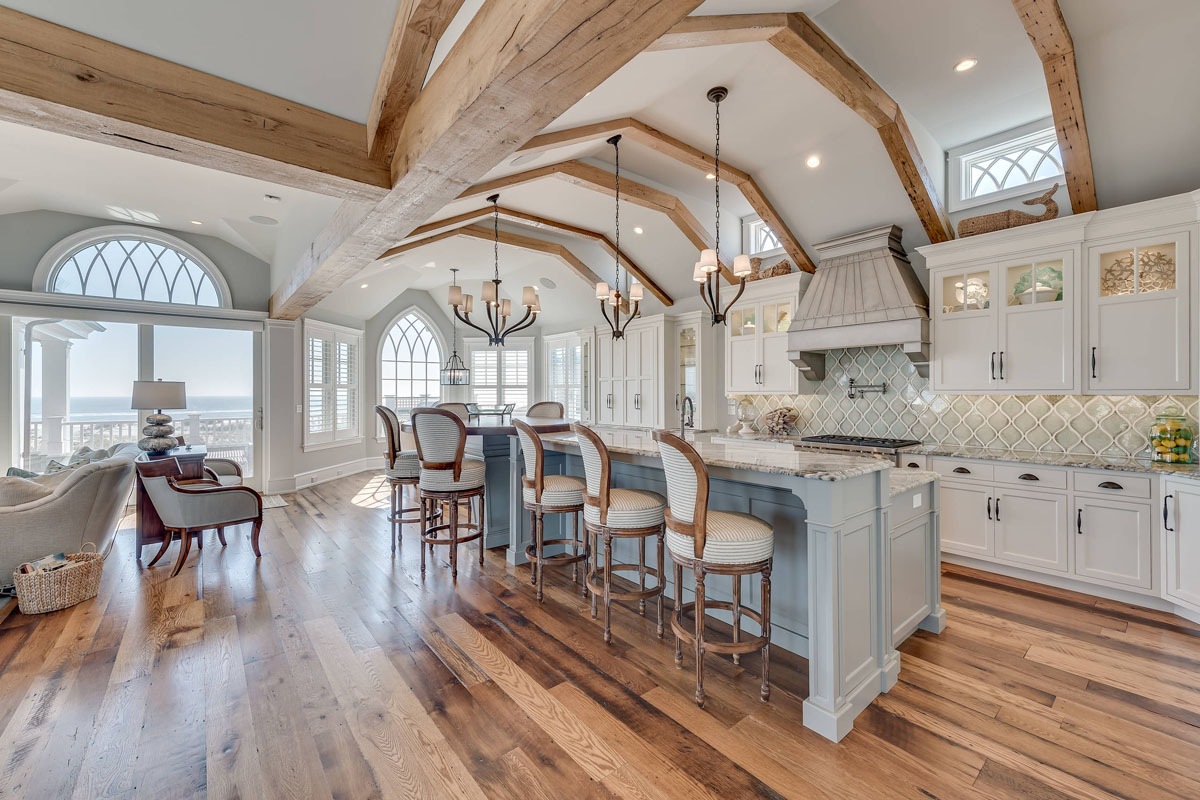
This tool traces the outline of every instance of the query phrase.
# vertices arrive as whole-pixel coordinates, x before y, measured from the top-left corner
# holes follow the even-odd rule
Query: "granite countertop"
[[[690,442],[707,465],[769,473],[793,475],[815,480],[836,481],[872,473],[888,468],[891,462],[876,458],[800,450],[767,449],[760,446],[715,442],[710,434],[697,434]],[[659,457],[659,447],[649,432],[597,428],[596,431],[611,452]],[[550,434],[541,436],[546,446],[555,449],[577,446],[574,434]]]
[[[911,454],[1000,461],[1128,472],[1137,472],[1196,479],[1200,479],[1200,464],[1170,464],[1155,462],[1145,458],[1005,449],[955,445],[925,444],[904,449],[903,453]]]
[[[936,481],[939,477],[938,473],[928,470],[906,469],[893,469],[890,474],[890,497],[895,497],[925,484]]]

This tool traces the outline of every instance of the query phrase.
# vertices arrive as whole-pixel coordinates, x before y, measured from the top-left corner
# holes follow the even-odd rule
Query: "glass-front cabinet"
[[[768,279],[761,282],[763,286],[749,289],[730,313],[726,335],[726,394],[794,394],[800,391],[799,372],[787,357],[788,335],[798,302],[798,277],[794,274],[784,278]],[[772,285],[771,281],[785,281]]]
[[[1089,247],[1090,271],[1088,293],[1089,348],[1085,356],[1085,380],[1089,389],[1096,392],[1128,392],[1151,393],[1185,391],[1191,389],[1191,358],[1189,292],[1190,237],[1187,229],[1171,233]]]
[[[699,312],[688,312],[670,316],[667,334],[669,345],[668,349],[670,394],[665,398],[668,417],[665,422],[667,428],[677,428],[684,405],[684,398],[690,398],[692,403],[692,419],[696,430],[714,430],[719,424],[719,392],[714,380],[716,351],[713,345],[716,335],[707,314]]]

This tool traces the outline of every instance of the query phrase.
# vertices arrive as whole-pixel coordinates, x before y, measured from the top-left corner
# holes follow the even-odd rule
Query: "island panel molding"
[[[391,163],[391,192],[375,205],[346,203],[304,249],[299,263],[271,299],[273,318],[295,319],[342,285],[457,196],[644,49],[653,40],[699,5],[699,0],[486,0],[415,100],[405,120]]]

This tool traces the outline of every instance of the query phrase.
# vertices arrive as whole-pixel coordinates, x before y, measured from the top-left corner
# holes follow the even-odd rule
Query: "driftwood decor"
[[[1058,214],[1058,204],[1051,198],[1060,186],[1056,182],[1044,195],[1023,201],[1024,205],[1043,205],[1045,208],[1042,214],[1036,215],[1012,209],[977,216],[960,220],[957,230],[959,237],[963,237],[992,232],[1056,218]]]
[[[787,259],[782,259],[778,262],[764,270],[761,267],[763,259],[758,257],[752,257],[751,262],[752,271],[746,278],[747,282],[753,281],[790,274],[792,271],[792,263]]]
[[[799,418],[799,412],[793,407],[782,407],[765,413],[761,418],[760,423],[764,431],[770,435],[785,435],[790,431]]]

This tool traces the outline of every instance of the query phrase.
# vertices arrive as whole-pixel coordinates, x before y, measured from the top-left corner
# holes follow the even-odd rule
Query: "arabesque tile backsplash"
[[[935,394],[898,346],[829,351],[826,357],[826,377],[811,395],[746,395],[759,414],[788,405],[801,412],[797,428],[806,433],[832,433],[911,438],[944,444],[1117,456],[1137,456],[1147,449],[1149,429],[1156,414],[1167,405],[1180,405],[1194,429],[1197,423],[1198,400],[1197,396],[985,395]],[[871,394],[852,400],[846,396],[849,378],[868,384],[887,382],[886,394]]]

